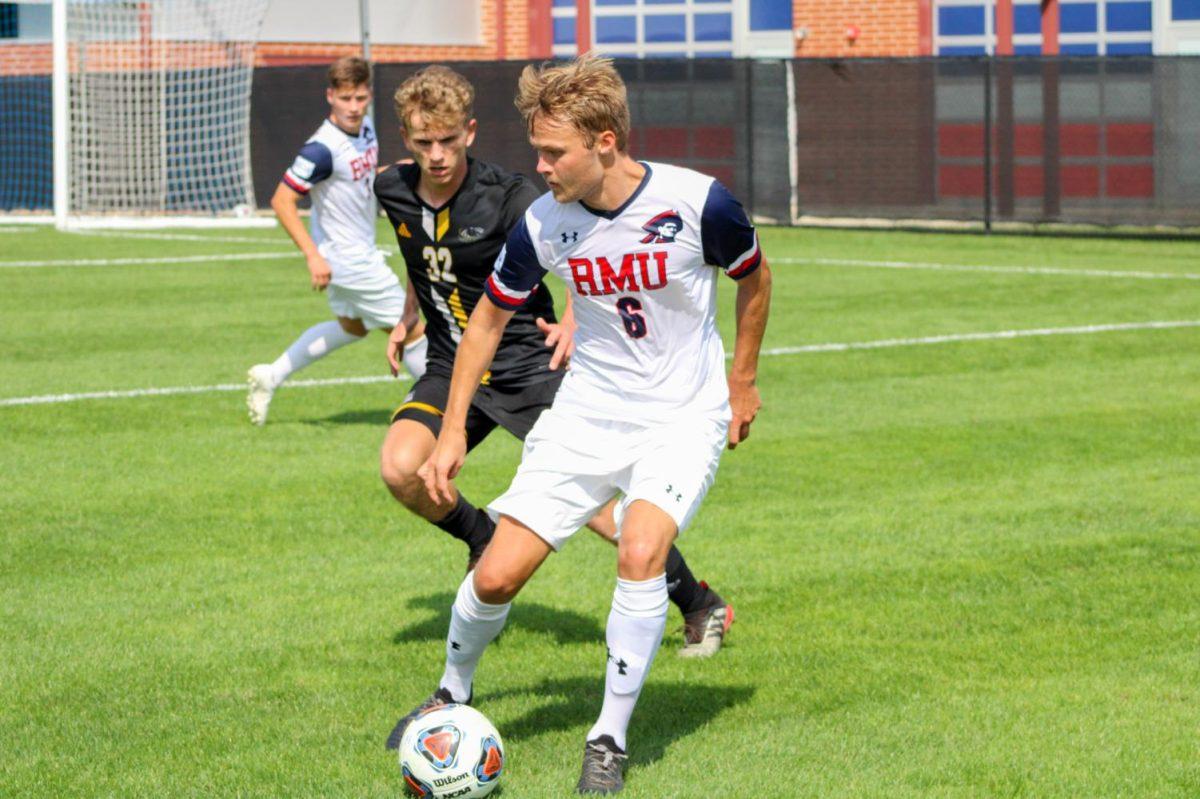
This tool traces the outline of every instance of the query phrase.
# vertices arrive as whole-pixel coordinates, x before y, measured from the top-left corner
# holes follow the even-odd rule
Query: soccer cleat
[[[709,600],[703,608],[684,616],[684,629],[685,645],[677,652],[682,658],[711,657],[721,648],[724,637],[734,620],[734,607],[727,603],[705,583],[701,581],[700,585],[707,591]]]
[[[433,709],[456,703],[452,695],[447,689],[439,687],[432,695],[397,722],[387,739],[386,748],[393,750],[398,749],[404,733],[410,723],[419,716]],[[465,702],[457,704],[470,705],[473,698],[473,691],[472,696]]]
[[[624,786],[623,773],[627,758],[625,752],[618,748],[611,736],[603,735],[586,743],[581,776],[576,789],[578,794],[613,794],[621,791]]]
[[[261,426],[265,423],[275,387],[271,366],[267,364],[259,364],[249,368],[247,380],[249,387],[246,401],[250,420],[254,425]]]

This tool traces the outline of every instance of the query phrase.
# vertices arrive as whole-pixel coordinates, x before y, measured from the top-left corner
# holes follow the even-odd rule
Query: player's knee
[[[655,541],[647,540],[631,541],[621,540],[618,549],[618,574],[625,579],[642,580],[651,578],[663,572],[665,560],[665,554]]]
[[[503,604],[511,601],[521,589],[521,581],[497,568],[489,567],[487,563],[481,562],[474,572],[474,585],[476,593],[480,600],[489,604]]]
[[[381,462],[381,478],[393,495],[401,502],[407,506],[417,503],[425,491],[424,481],[416,474],[417,468],[408,459],[386,450],[382,453]]]

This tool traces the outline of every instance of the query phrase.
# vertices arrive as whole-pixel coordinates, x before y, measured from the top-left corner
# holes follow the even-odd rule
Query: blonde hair
[[[474,89],[468,80],[461,74],[445,66],[433,65],[420,70],[404,81],[394,94],[394,102],[396,113],[403,128],[407,131],[413,114],[419,112],[425,125],[429,127],[450,129],[464,124],[473,117]]]
[[[369,85],[371,81],[371,68],[368,62],[358,57],[352,56],[347,56],[338,59],[331,64],[327,73],[330,88],[336,90],[342,88],[355,88],[361,85]]]
[[[613,66],[612,60],[588,53],[566,64],[555,66],[544,64],[540,67],[527,66],[520,76],[515,103],[531,132],[536,117],[539,113],[575,128],[583,137],[586,146],[593,146],[597,136],[605,131],[612,131],[616,137],[617,150],[626,151],[630,125],[630,117],[625,84]]]

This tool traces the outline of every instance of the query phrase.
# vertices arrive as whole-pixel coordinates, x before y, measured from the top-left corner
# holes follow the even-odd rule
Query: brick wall
[[[934,129],[933,66],[926,62],[843,62],[799,61],[796,74],[796,109],[798,125],[798,182],[801,205],[811,213],[832,214],[878,210],[880,215],[891,215],[886,209],[902,208],[916,210],[934,203],[933,170]]]
[[[799,0],[793,0],[793,26],[796,30],[807,29],[807,37],[797,40],[796,55],[804,57],[868,57],[913,56],[928,52],[928,11],[930,0]],[[847,35],[848,26],[855,26],[860,33],[853,41]]]

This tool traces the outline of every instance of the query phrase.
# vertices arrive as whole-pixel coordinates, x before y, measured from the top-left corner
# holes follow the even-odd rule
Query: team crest
[[[673,243],[676,237],[683,229],[682,219],[676,211],[670,210],[658,214],[641,227],[648,234],[640,240],[642,244],[659,243]]]
[[[482,238],[486,232],[484,228],[475,226],[464,228],[459,230],[459,237],[462,242],[469,243],[476,241]]]

